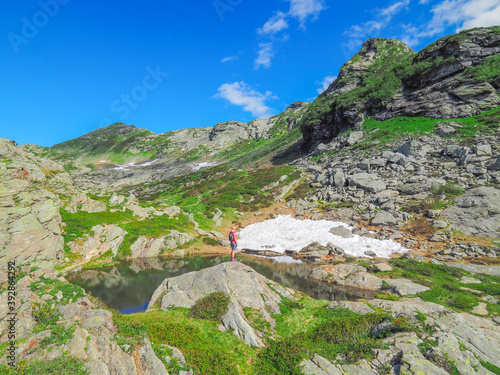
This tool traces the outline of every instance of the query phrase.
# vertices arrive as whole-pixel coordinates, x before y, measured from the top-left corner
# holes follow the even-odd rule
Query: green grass
[[[439,304],[457,311],[464,311],[471,312],[475,306],[484,301],[478,296],[460,288],[464,287],[481,291],[486,295],[491,295],[498,296],[500,292],[500,286],[496,278],[492,279],[483,274],[481,284],[461,284],[460,280],[462,276],[471,275],[467,272],[460,269],[443,265],[438,265],[410,260],[395,259],[390,262],[396,268],[392,271],[383,274],[392,278],[406,278],[430,288],[430,290],[424,292],[418,293],[419,297],[426,301]],[[495,315],[500,315],[500,304],[495,304],[487,303],[487,307],[490,314]]]
[[[212,218],[212,214],[217,207],[223,211],[253,211],[267,207],[274,203],[274,196],[276,189],[263,191],[262,188],[279,180],[284,175],[288,176],[283,185],[301,177],[300,173],[296,168],[288,166],[278,166],[266,168],[249,170],[240,169],[239,171],[222,166],[212,168],[187,176],[183,176],[152,184],[145,187],[145,192],[140,198],[144,200],[154,200],[158,202],[166,202],[170,205],[177,205],[184,211],[195,214],[195,219],[210,228],[211,223],[206,220]],[[155,192],[149,193],[150,190]]]
[[[84,367],[84,362],[74,357],[63,356],[51,361],[42,360],[20,361],[18,364],[17,369],[8,368],[5,364],[0,365],[0,372],[5,375],[38,375],[42,374],[61,375],[71,374],[74,375],[87,375],[88,371]]]
[[[368,118],[363,124],[363,129],[367,134],[367,138],[361,143],[373,143],[375,140],[380,142],[381,145],[389,144],[393,141],[411,134],[416,136],[432,132],[439,121],[440,120],[420,117],[398,117],[379,122],[372,118]]]
[[[482,360],[480,362],[482,366],[493,373],[497,375],[500,375],[500,368],[486,361]]]
[[[485,82],[492,82],[499,78],[500,78],[500,55],[495,55],[484,60],[480,63],[474,66],[467,68],[465,72],[471,75],[476,81],[480,83]]]
[[[97,225],[110,224],[119,224],[131,221],[136,219],[130,211],[123,212],[119,211],[115,212],[105,212],[91,213],[83,211],[79,211],[75,213],[71,213],[61,208],[60,212],[62,219],[66,224],[63,232],[63,236],[66,243],[82,237],[85,235],[90,233],[92,228]]]
[[[135,337],[137,341],[141,341],[143,336],[147,333],[155,346],[166,344],[179,348],[185,356],[187,361],[197,373],[206,374],[218,374],[223,375],[228,374],[251,373],[248,360],[255,357],[256,351],[247,345],[230,332],[225,333],[217,330],[218,322],[209,320],[191,318],[189,310],[176,308],[168,311],[156,311],[140,314],[126,315],[115,315],[114,320],[118,327],[119,332],[128,342]]]

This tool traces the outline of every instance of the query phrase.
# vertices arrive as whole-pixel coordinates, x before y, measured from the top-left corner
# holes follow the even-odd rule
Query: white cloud
[[[445,0],[437,5],[432,9],[433,17],[429,24],[429,37],[444,31],[447,26],[452,25],[457,25],[457,31],[477,27],[484,27],[496,25],[500,24],[500,0]]]
[[[456,26],[456,32],[466,29],[478,27],[486,27],[500,24],[500,0],[444,0],[432,8],[431,12],[433,15],[430,21],[418,27],[409,25],[405,28],[405,32],[402,37],[403,41],[407,41],[416,46],[422,38],[433,37],[446,31],[447,27]]]
[[[271,60],[274,55],[273,43],[260,43],[259,46],[258,56],[255,61],[255,68],[257,69],[262,66],[267,69],[271,66]]]
[[[408,8],[411,0],[400,0],[384,8],[376,9],[376,18],[361,24],[353,26],[348,30],[345,33],[349,38],[345,45],[349,53],[356,49],[358,49],[365,39],[372,37],[374,32],[378,31],[386,27],[397,14]]]
[[[221,59],[220,63],[224,63],[233,61],[237,60],[237,56],[227,56],[229,57],[225,57]]]
[[[330,76],[326,76],[320,83],[321,87],[317,89],[317,93],[320,94],[324,92],[337,77],[338,76],[332,75],[328,75]]]
[[[255,61],[255,68],[257,69],[261,67],[268,68],[271,66],[271,61],[274,55],[273,42],[284,41],[288,40],[288,35],[277,35],[281,32],[289,28],[289,20],[294,19],[298,21],[300,28],[305,29],[305,23],[309,20],[315,21],[319,16],[320,12],[327,8],[323,0],[287,0],[290,4],[290,10],[286,13],[279,11],[268,20],[261,28],[257,29],[258,34],[268,37],[268,41],[259,44],[259,48],[258,55]]]
[[[258,33],[264,35],[273,35],[279,32],[288,28],[288,24],[286,20],[286,14],[282,12],[277,12],[277,14],[272,17],[266,22],[262,28],[258,29]]]
[[[305,26],[305,22],[309,19],[316,20],[321,12],[327,8],[323,0],[286,0],[290,2],[290,6],[289,15],[299,21],[301,27],[304,28]]]
[[[241,82],[228,83],[221,85],[218,89],[218,93],[215,97],[224,99],[235,105],[242,106],[244,110],[250,112],[254,116],[258,118],[269,118],[272,114],[272,109],[264,103],[269,99],[275,99],[274,95],[269,90],[264,94],[254,90],[243,81]]]

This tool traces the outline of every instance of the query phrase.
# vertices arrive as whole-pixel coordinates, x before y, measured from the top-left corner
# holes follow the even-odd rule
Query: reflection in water
[[[68,281],[81,286],[88,292],[102,300],[105,304],[126,314],[145,311],[152,294],[165,278],[174,277],[190,272],[208,268],[229,260],[229,256],[219,257],[174,258],[165,259],[159,258],[137,259],[115,266],[91,270],[87,270],[67,276]],[[240,254],[237,259],[252,268],[264,276],[286,286],[307,294],[315,299],[336,300],[349,300],[359,298],[373,298],[371,294],[364,292],[335,288],[329,285],[315,282],[307,278],[311,268],[308,264],[300,263],[294,263],[278,262],[269,258]]]

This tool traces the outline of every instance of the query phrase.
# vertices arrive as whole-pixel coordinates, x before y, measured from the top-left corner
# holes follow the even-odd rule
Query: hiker
[[[232,251],[231,252],[231,261],[235,261],[235,251],[238,245],[237,242],[236,229],[237,228],[233,226],[230,233],[229,234],[229,240],[231,244]]]

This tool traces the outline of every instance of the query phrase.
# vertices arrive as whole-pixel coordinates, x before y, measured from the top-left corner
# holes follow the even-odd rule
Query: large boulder
[[[113,252],[113,256],[116,256],[119,249],[123,242],[124,238],[128,233],[116,225],[97,225],[92,228],[91,233],[86,239],[79,239],[74,241],[69,244],[72,252],[83,255],[86,261],[97,257],[109,251]]]
[[[279,304],[283,297],[294,299],[290,292],[278,284],[266,278],[247,266],[239,262],[226,262],[213,267],[171,278],[166,278],[154,293],[148,306],[149,311],[158,301],[162,309],[168,309],[175,306],[190,308],[194,306],[195,302],[213,292],[220,291],[227,293],[230,297],[229,310],[222,318],[222,323],[226,330],[233,333],[244,340],[246,344],[254,346],[263,346],[262,333],[253,327],[245,316],[244,311],[245,307],[258,311],[262,318],[270,323],[271,329],[275,327],[275,320],[271,314],[280,314]]]
[[[374,174],[364,173],[357,173],[348,177],[348,182],[350,186],[355,186],[366,191],[375,193],[380,192],[386,190],[386,184],[380,179],[378,175]]]
[[[459,230],[469,235],[475,235],[485,237],[500,237],[500,190],[493,187],[483,187],[474,188],[467,191],[461,196],[455,199],[456,203],[455,205],[443,211],[442,216],[450,221],[452,228]]]

